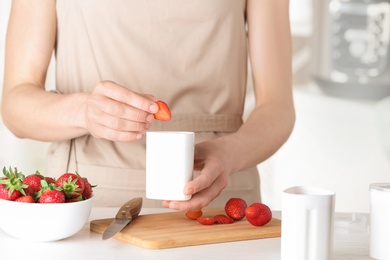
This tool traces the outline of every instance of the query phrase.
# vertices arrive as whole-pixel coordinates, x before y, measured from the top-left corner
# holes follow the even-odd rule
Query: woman
[[[277,151],[289,137],[295,121],[291,83],[291,46],[288,0],[201,0],[197,1],[187,0],[47,0],[33,1],[13,0],[7,36],[5,75],[3,95],[3,119],[8,128],[18,137],[53,142],[48,155],[48,175],[58,175],[65,171],[77,171],[99,186],[95,189],[96,205],[117,206],[135,196],[144,196],[145,176],[145,131],[165,130],[196,131],[195,166],[198,176],[186,185],[184,193],[193,195],[190,201],[164,201],[163,206],[182,211],[199,209],[208,205],[221,206],[231,197],[242,197],[249,203],[260,200],[259,181],[256,166]],[[242,122],[243,105],[246,91],[248,53],[251,64],[256,101],[256,105],[246,120]],[[44,86],[47,69],[54,49],[56,57],[56,92],[45,91]],[[165,101],[171,109],[173,119],[169,122],[153,121],[153,115],[159,109],[154,102],[159,99]],[[145,200],[145,206],[159,206],[160,202]]]

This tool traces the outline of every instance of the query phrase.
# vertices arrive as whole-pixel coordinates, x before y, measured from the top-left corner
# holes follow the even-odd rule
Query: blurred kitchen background
[[[376,182],[390,182],[390,17],[390,0],[291,0],[291,20],[294,55],[293,59],[294,81],[294,94],[297,117],[295,128],[289,140],[273,157],[258,166],[261,177],[261,189],[263,201],[274,210],[281,210],[281,192],[288,187],[298,185],[310,185],[332,190],[336,192],[336,212],[369,212],[369,184]],[[16,166],[26,174],[38,170],[45,172],[45,155],[48,144],[34,141],[16,139],[0,121],[0,166]],[[5,34],[9,15],[11,0],[0,0],[0,80],[2,88],[3,79]],[[55,82],[52,63],[47,81],[47,88],[53,89]],[[249,86],[246,111],[250,110],[254,105],[253,92]]]

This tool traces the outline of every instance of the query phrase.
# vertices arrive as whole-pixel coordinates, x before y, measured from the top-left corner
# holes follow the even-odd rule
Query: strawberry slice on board
[[[211,217],[200,217],[198,218],[197,219],[197,220],[200,224],[205,225],[213,225],[215,222],[215,218]]]
[[[157,120],[166,121],[170,121],[171,119],[171,113],[169,108],[167,104],[164,102],[160,100],[156,101],[157,106],[158,104],[159,110],[154,114],[154,118]]]
[[[214,217],[216,225],[217,224],[232,224],[234,221],[235,220],[223,214],[219,214]]]
[[[185,213],[187,214],[185,214],[188,218],[192,220],[196,220],[203,215],[203,211],[201,210],[197,210],[199,211],[189,211]]]

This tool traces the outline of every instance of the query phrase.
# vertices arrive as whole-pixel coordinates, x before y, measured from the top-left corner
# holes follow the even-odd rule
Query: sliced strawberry
[[[198,222],[203,225],[213,225],[215,222],[215,218],[209,217],[201,217],[197,219]]]
[[[167,121],[169,121],[171,118],[171,113],[169,108],[167,104],[164,102],[160,100],[156,101],[157,106],[158,104],[159,110],[154,114],[154,118],[158,120]]]
[[[245,213],[248,222],[255,226],[262,226],[268,223],[272,218],[272,213],[270,209],[267,205],[260,203],[254,203],[250,205],[250,206],[246,208]]]
[[[35,203],[35,201],[33,197],[29,195],[25,195],[25,196],[18,197],[15,201],[15,202],[30,203]]]
[[[247,206],[247,204],[244,199],[238,198],[230,198],[225,205],[225,211],[227,215],[228,216],[233,219],[235,220],[239,220],[245,217],[245,210]]]
[[[219,214],[214,217],[216,225],[217,224],[230,224],[234,222],[235,221],[231,218],[223,214]]]
[[[197,210],[199,211],[190,211],[186,212],[185,216],[186,215],[189,219],[195,220],[202,216],[203,214],[202,210]]]

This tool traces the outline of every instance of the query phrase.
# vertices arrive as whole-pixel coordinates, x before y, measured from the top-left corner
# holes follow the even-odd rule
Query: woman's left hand
[[[184,195],[192,195],[191,199],[187,201],[164,201],[162,206],[181,211],[195,211],[201,209],[206,206],[217,197],[226,186],[227,185],[229,172],[226,158],[229,157],[224,154],[224,149],[221,149],[219,139],[212,141],[207,141],[200,143],[195,146],[194,163],[194,170],[199,172],[199,175],[195,177],[192,181],[188,182],[184,189]]]

